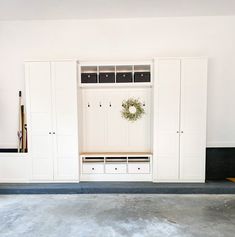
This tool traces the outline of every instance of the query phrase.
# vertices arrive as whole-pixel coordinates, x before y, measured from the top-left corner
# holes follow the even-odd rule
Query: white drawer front
[[[113,173],[111,174],[116,173],[114,174],[118,173],[119,174],[128,172],[127,171],[127,165],[125,164],[106,164],[105,169],[106,173]]]
[[[100,174],[104,173],[104,164],[83,164],[83,173],[88,174]]]
[[[149,163],[129,163],[128,166],[128,173],[150,173],[150,168]]]

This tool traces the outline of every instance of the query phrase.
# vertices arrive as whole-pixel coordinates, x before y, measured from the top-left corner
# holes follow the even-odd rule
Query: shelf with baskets
[[[119,86],[123,85],[128,86],[126,85],[144,86],[142,85],[150,86],[152,81],[151,78],[151,63],[136,64],[123,64],[117,65],[110,65],[102,64],[98,65],[80,64],[80,72],[79,76],[80,76],[79,83],[81,87],[98,86]]]

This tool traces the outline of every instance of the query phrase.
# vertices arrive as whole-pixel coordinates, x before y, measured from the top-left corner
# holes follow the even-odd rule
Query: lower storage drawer
[[[129,163],[128,166],[128,173],[133,173],[131,174],[137,173],[135,174],[140,173],[150,173],[150,168],[149,163]]]
[[[103,163],[99,164],[91,163],[85,163],[87,164],[83,164],[82,171],[85,174],[100,174],[104,173],[104,165]]]
[[[128,172],[127,171],[127,165],[125,164],[106,164],[105,167],[105,172],[111,174],[116,173],[114,174],[118,173],[119,174]]]

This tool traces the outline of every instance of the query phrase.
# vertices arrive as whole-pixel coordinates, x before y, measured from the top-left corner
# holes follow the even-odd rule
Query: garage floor
[[[165,237],[170,236],[175,237],[179,236],[184,237],[196,236],[201,237],[234,237],[235,229],[235,195],[167,195],[145,194],[85,194],[81,195],[0,195],[0,237],[17,237],[21,236],[28,237],[74,237],[119,237],[123,236],[132,237]]]

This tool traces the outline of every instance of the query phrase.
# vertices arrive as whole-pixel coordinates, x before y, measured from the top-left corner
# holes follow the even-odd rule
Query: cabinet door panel
[[[35,180],[53,180],[53,161],[52,156],[53,158],[52,149],[53,145],[52,136],[44,135],[33,135],[32,133],[31,140],[31,144],[32,164],[32,178]]]
[[[26,75],[28,75],[27,79],[29,106],[29,137],[28,141],[29,145],[29,151],[32,155],[32,180],[53,180],[53,156],[52,152],[53,150],[52,135],[48,134],[51,132],[52,124],[51,114],[52,110],[51,91],[51,71],[49,62],[35,62],[26,64]]]
[[[180,138],[180,178],[188,180],[203,180],[205,177],[205,158],[206,136],[206,108],[207,74],[207,60],[201,59],[183,59],[181,66],[181,122],[180,126],[182,132]]]
[[[78,180],[78,136],[77,103],[76,62],[53,62],[52,64],[53,100],[53,131],[56,134],[53,134],[54,140],[54,180]]]
[[[156,81],[154,87],[154,111],[155,115],[154,128],[154,153],[155,157],[153,162],[154,170],[154,180],[177,180],[179,177],[179,133],[176,132],[179,131],[179,114],[180,92],[180,60],[176,59],[161,59],[157,61],[155,71]]]

